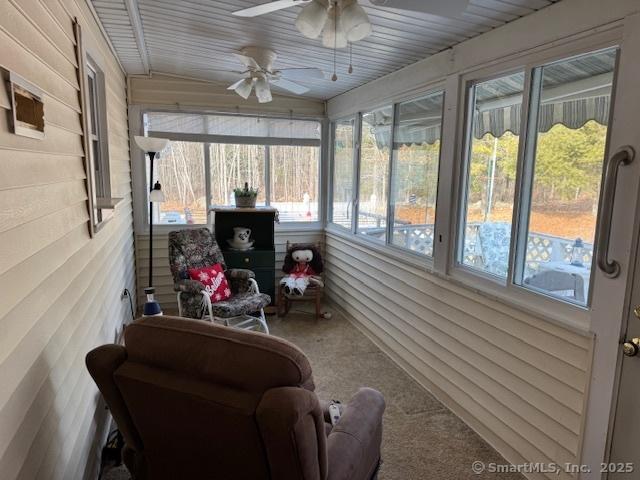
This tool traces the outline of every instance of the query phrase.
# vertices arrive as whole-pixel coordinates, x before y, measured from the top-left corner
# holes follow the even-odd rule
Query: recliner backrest
[[[318,401],[314,393],[310,365],[305,355],[295,346],[278,338],[175,317],[149,317],[137,321],[126,328],[124,354],[112,353],[105,367],[103,347],[113,353],[115,346],[100,347],[88,354],[87,363],[128,443],[143,460],[146,479],[188,478],[199,479],[298,479],[321,480],[327,476],[324,422]],[[104,368],[112,370],[111,378],[103,373]]]

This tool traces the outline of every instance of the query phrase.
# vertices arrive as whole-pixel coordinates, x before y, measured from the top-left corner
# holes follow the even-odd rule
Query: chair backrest
[[[275,337],[174,317],[148,317],[135,322],[125,329],[125,347],[110,345],[97,348],[87,355],[87,365],[107,402],[128,446],[135,450],[138,478],[161,479],[189,478],[252,479],[325,479],[327,470],[325,427],[320,405],[314,392],[310,365],[305,355],[294,345]]]
[[[508,266],[511,229],[511,225],[503,222],[487,222],[480,224],[478,231],[478,236],[480,244],[483,261],[486,271],[497,275],[504,276],[507,274]]]
[[[573,273],[550,270],[546,270],[525,279],[523,283],[539,289],[550,292],[560,292],[569,291],[573,292],[572,297],[580,302],[584,301],[584,281],[581,276]]]
[[[324,262],[322,258],[322,245],[320,242],[310,243],[292,243],[287,239],[285,251],[285,255],[287,255],[292,247],[297,247],[295,248],[302,247],[302,248],[309,247],[313,247],[317,253],[320,259],[319,263],[322,267],[316,273],[318,277],[324,278]]]
[[[226,267],[222,253],[213,233],[207,228],[198,228],[194,229],[186,229],[169,232],[169,262],[174,281],[175,282],[189,278],[188,269],[193,268],[200,268],[218,263],[220,263],[225,271]]]

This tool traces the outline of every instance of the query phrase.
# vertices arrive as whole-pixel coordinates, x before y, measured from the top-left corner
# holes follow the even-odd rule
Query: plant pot
[[[256,205],[256,196],[240,196],[236,195],[235,197],[235,201],[236,207],[243,208],[254,208]]]

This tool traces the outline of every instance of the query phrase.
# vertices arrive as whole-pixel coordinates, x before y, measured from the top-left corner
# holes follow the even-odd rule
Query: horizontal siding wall
[[[105,437],[108,418],[99,394],[85,367],[84,357],[92,347],[114,341],[124,321],[130,319],[129,304],[119,296],[125,287],[135,292],[135,266],[125,78],[84,0],[7,0],[0,3],[0,66],[21,76],[45,92],[46,139],[38,140],[12,135],[5,110],[0,109],[0,307],[0,479],[69,479],[96,478],[98,455]],[[73,24],[74,16],[80,21],[85,46],[104,71],[106,79],[112,196],[123,197],[112,218],[96,236],[90,239],[83,158],[82,133]]]
[[[327,291],[332,304],[371,338],[399,364],[486,439],[512,463],[536,462],[566,464],[579,463],[586,397],[592,351],[592,338],[568,330],[491,300],[428,274],[424,270],[395,261],[362,244],[327,231],[326,241]],[[548,478],[572,478],[565,474]],[[545,478],[541,475],[530,474],[529,478]]]
[[[168,249],[168,233],[154,234],[153,261],[153,279],[156,290],[156,297],[165,311],[171,313],[177,312],[176,294],[173,289],[173,281],[169,266]],[[290,231],[276,231],[275,239],[276,259],[276,279],[280,279],[283,275],[281,270],[286,250],[287,239],[292,243],[312,243],[319,242],[322,246],[324,242],[324,230],[318,230],[308,231],[292,230]],[[142,306],[145,302],[144,289],[148,283],[149,236],[144,234],[136,236],[136,257],[138,281],[138,305]]]
[[[222,112],[227,111],[232,113],[277,114],[307,116],[324,116],[325,110],[323,101],[294,96],[279,95],[274,93],[272,102],[259,104],[254,94],[245,101],[234,92],[227,90],[227,85],[217,84],[210,82],[185,79],[155,74],[151,77],[135,77],[130,79],[130,103],[136,105],[143,105],[151,109],[161,107],[189,111],[201,111],[210,110]]]

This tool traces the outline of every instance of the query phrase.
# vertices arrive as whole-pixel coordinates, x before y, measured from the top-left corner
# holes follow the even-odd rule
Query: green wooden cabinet
[[[216,239],[222,250],[228,268],[240,268],[252,270],[255,274],[260,291],[271,296],[273,304],[275,300],[275,258],[274,225],[276,218],[276,210],[268,207],[256,208],[214,208],[214,230]],[[251,239],[255,241],[252,250],[240,251],[230,249],[227,240],[233,238],[233,227],[246,227],[251,229]]]

